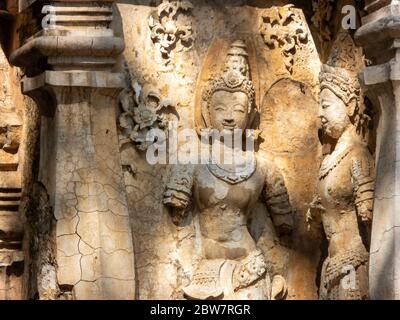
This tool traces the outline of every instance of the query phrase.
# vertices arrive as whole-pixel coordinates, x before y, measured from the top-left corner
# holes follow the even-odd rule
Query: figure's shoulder
[[[357,175],[363,172],[363,174],[371,175],[373,174],[373,170],[375,166],[374,162],[374,158],[366,144],[356,144],[352,149],[350,155],[350,167],[353,175]]]
[[[179,163],[177,164],[172,164],[171,167],[171,176],[174,177],[185,177],[192,176],[195,174],[197,166],[192,164],[183,164]]]
[[[261,150],[256,153],[257,165],[259,168],[265,172],[272,171],[276,170],[275,156],[271,153],[263,150]]]
[[[350,158],[353,160],[366,161],[373,162],[374,160],[373,156],[370,151],[366,143],[355,143],[352,147],[350,153]]]

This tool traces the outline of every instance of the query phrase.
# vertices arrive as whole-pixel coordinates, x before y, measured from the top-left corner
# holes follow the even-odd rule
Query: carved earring
[[[352,119],[355,119],[357,117],[358,113],[358,104],[356,99],[354,98],[353,98],[349,101],[348,105],[349,104],[347,108],[347,112],[348,116]]]

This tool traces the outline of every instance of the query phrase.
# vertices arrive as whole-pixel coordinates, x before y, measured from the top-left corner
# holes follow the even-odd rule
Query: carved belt
[[[336,255],[332,258],[328,257],[326,261],[326,267],[324,275],[323,283],[325,287],[328,291],[334,287],[339,285],[341,280],[346,273],[344,267],[350,266],[356,269],[361,265],[368,262],[369,255],[365,248],[361,245],[358,245],[353,248],[349,249],[342,253]]]
[[[245,258],[239,261],[216,259],[211,260],[207,259],[202,260],[199,265],[192,278],[191,284],[183,289],[185,295],[189,298],[203,300],[214,298],[214,299],[223,297],[224,289],[221,283],[221,277],[226,276],[221,273],[224,266],[230,263],[234,266],[233,272],[229,276],[234,291],[244,288],[249,286],[264,275],[266,271],[266,263],[262,252],[256,250],[252,252]]]

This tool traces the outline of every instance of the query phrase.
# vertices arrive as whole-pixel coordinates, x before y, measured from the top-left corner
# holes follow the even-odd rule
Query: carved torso
[[[328,256],[324,263],[321,280],[321,287],[320,298],[325,299],[365,299],[368,293],[365,289],[366,279],[366,271],[368,259],[368,253],[362,240],[360,232],[360,219],[370,219],[369,215],[372,211],[373,195],[373,160],[366,145],[360,142],[358,137],[347,132],[338,144],[333,152],[325,158],[321,166],[318,188],[318,202],[325,234],[329,243]],[[352,270],[356,270],[354,289],[344,288],[341,284],[341,279]]]
[[[318,191],[322,206],[325,210],[322,213],[322,220],[325,233],[330,242],[329,248],[331,257],[339,251],[344,251],[348,248],[354,245],[354,241],[361,242],[358,230],[358,225],[356,212],[356,208],[354,202],[354,190],[352,180],[352,169],[353,161],[360,154],[359,149],[352,146],[348,146],[337,152],[333,153],[324,159],[321,169],[320,176],[320,181],[318,185]]]
[[[247,220],[264,187],[265,177],[261,168],[257,167],[252,175],[246,180],[235,184],[231,184],[215,176],[210,170],[209,165],[200,165],[196,167],[194,186],[194,195],[198,209],[201,213],[199,217],[202,236],[206,242],[204,255],[208,258],[229,258],[234,259],[241,258],[247,255],[250,251],[255,250],[255,243],[248,232],[247,225]]]
[[[327,238],[330,240],[330,254],[334,255],[337,250],[345,250],[354,244],[354,241],[361,241],[357,218],[357,200],[361,201],[373,201],[365,192],[358,194],[357,189],[359,183],[363,184],[366,178],[368,183],[373,182],[372,173],[372,167],[373,161],[366,146],[357,142],[350,142],[338,145],[334,152],[326,157],[321,166],[318,188],[319,199],[324,210],[322,210],[322,220]],[[367,197],[364,199],[358,199],[363,196]],[[341,242],[340,238],[347,239]],[[372,190],[365,190],[369,193]]]
[[[218,298],[240,298],[265,299],[270,297],[270,280],[263,254],[257,247],[256,242],[249,233],[247,223],[254,207],[264,190],[265,194],[265,200],[271,212],[271,216],[279,216],[276,221],[277,226],[287,223],[291,227],[292,212],[286,189],[282,177],[274,166],[273,162],[259,157],[257,160],[236,170],[230,165],[220,165],[216,166],[207,164],[191,166],[186,168],[177,166],[172,174],[170,182],[164,195],[164,203],[173,207],[185,207],[193,200],[199,219],[202,245],[201,260],[195,272],[190,285],[183,290],[188,297],[199,299]]]
[[[349,212],[355,210],[353,196],[353,188],[351,178],[351,169],[352,159],[354,151],[352,146],[345,146],[340,150],[336,150],[325,158],[322,164],[319,177],[318,192],[321,198],[321,204],[326,209],[325,213],[332,212]]]

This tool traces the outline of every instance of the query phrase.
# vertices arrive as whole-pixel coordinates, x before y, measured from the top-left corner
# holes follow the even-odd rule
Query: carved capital
[[[396,43],[400,37],[400,3],[390,3],[381,1],[380,4],[385,3],[389,3],[385,6],[378,6],[376,3],[374,12],[370,7],[369,14],[362,19],[362,27],[360,27],[356,33],[355,37],[357,44],[361,46],[365,49],[367,57],[372,60],[372,62],[376,64],[386,62],[395,57],[398,50]]]
[[[86,89],[90,89],[97,92],[104,92],[108,97],[116,98],[125,86],[125,76],[121,73],[113,73],[102,71],[77,71],[73,72],[55,71],[47,71],[35,77],[25,78],[22,82],[22,87],[23,93],[34,99],[37,103],[40,109],[42,115],[49,116],[53,115],[57,105],[60,103],[55,95],[56,89],[69,88],[71,91],[71,95],[75,90]]]
[[[82,0],[78,1],[74,0],[63,1],[57,0],[52,0],[48,2],[36,1],[30,4],[21,15],[25,14],[29,16],[30,11],[41,12],[41,17],[35,16],[35,26],[24,29],[24,22],[21,23],[21,29],[26,31],[21,33],[20,46],[11,55],[10,59],[13,64],[25,68],[28,75],[35,75],[50,67],[54,70],[103,70],[108,71],[112,69],[116,62],[116,58],[124,49],[124,43],[123,39],[115,35],[111,26],[114,17],[112,0],[104,0],[98,1]],[[42,66],[41,70],[32,67],[40,62]]]
[[[383,7],[388,5],[394,1],[392,0],[366,0],[365,3],[365,10],[370,13],[379,9]]]

